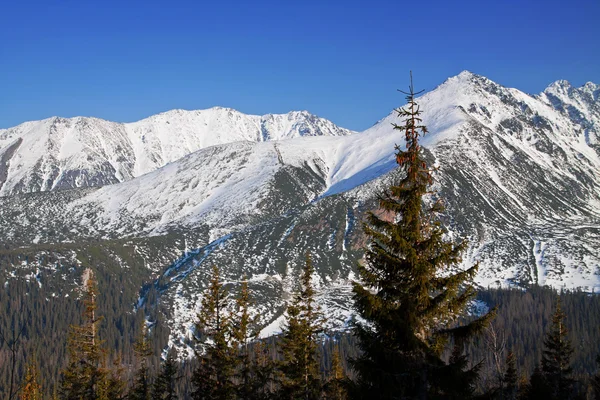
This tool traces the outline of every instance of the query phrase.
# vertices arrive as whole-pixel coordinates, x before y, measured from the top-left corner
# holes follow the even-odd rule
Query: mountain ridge
[[[44,191],[78,187],[103,186],[125,181],[152,171],[191,153],[210,146],[244,140],[255,142],[287,139],[293,137],[319,135],[348,135],[355,132],[338,127],[329,121],[304,111],[260,116],[247,115],[234,110],[220,107],[206,110],[187,111],[175,110],[155,115],[133,123],[124,124],[93,118],[76,117],[69,119],[55,117],[39,121],[28,122],[5,130],[0,130],[0,152],[3,162],[0,166],[0,175],[6,176],[0,187],[0,195],[22,192]],[[6,158],[7,149],[15,145],[20,138],[20,142]]]
[[[0,198],[0,234],[16,246],[79,241],[165,241],[164,249],[152,249],[163,255],[146,259],[153,292],[141,291],[136,304],[162,308],[171,330],[170,342],[184,352],[210,265],[222,265],[222,277],[234,287],[245,274],[250,280],[251,291],[261,301],[255,310],[261,317],[261,322],[272,334],[296,281],[306,250],[311,252],[316,269],[314,280],[319,290],[319,301],[332,316],[332,328],[344,327],[350,315],[351,282],[366,241],[359,225],[368,211],[377,211],[377,194],[400,176],[396,168],[394,146],[403,143],[403,134],[392,127],[399,119],[393,111],[368,130],[347,135],[320,135],[268,141],[238,141],[202,148],[144,175],[110,185],[58,191],[17,194]],[[599,103],[592,84],[580,91],[567,89],[534,96],[503,86],[483,77],[465,71],[418,98],[429,133],[421,141],[427,161],[435,168],[433,188],[447,206],[441,217],[449,238],[466,238],[470,243],[460,269],[481,262],[476,282],[481,286],[526,286],[530,283],[594,291],[600,288],[600,256],[593,243],[600,243],[600,155],[595,144],[600,124]],[[126,269],[127,261],[117,260]]]

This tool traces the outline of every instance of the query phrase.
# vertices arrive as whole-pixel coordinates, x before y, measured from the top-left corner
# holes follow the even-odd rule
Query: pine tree
[[[243,279],[239,295],[236,300],[236,311],[233,317],[232,330],[233,345],[237,350],[237,370],[236,377],[237,383],[236,388],[237,398],[241,400],[257,400],[270,398],[271,393],[270,386],[273,380],[273,362],[269,354],[269,348],[261,341],[257,339],[258,333],[257,318],[250,315],[251,300],[247,279]]]
[[[591,383],[592,381],[592,388],[594,395],[595,400],[600,400],[600,355],[598,355],[596,359],[598,370],[595,375],[596,376],[592,377]]]
[[[539,367],[540,366],[536,366],[532,375],[531,375],[529,384],[526,389],[525,394],[525,399],[530,400],[549,399],[553,399],[553,393],[548,381]]]
[[[42,398],[41,386],[39,382],[39,372],[37,364],[34,360],[27,365],[25,374],[24,381],[21,386],[20,399],[23,400],[41,400]]]
[[[572,368],[570,367],[571,357],[573,353],[573,348],[571,342],[568,337],[568,332],[565,325],[564,320],[566,316],[561,309],[561,304],[559,299],[554,313],[552,319],[552,324],[544,342],[544,348],[542,356],[542,372],[554,395],[553,398],[562,399],[567,399],[571,397],[573,390]]]
[[[139,335],[134,344],[134,351],[138,366],[137,370],[134,377],[134,382],[128,397],[129,400],[151,400],[151,378],[148,364],[149,358],[153,353],[150,341],[148,338],[148,331],[145,323],[143,323],[140,335]]]
[[[369,240],[364,263],[358,266],[360,281],[354,283],[354,305],[359,315],[365,322],[354,321],[354,333],[358,340],[362,355],[351,362],[358,378],[351,393],[357,398],[366,398],[376,393],[381,398],[425,398],[429,396],[448,396],[458,388],[463,393],[472,389],[477,375],[477,369],[468,369],[466,360],[462,355],[463,344],[473,335],[481,331],[493,315],[493,311],[467,324],[460,325],[456,322],[476,292],[471,282],[477,272],[478,264],[457,273],[451,268],[461,263],[461,256],[467,245],[465,241],[455,243],[442,238],[445,232],[437,216],[443,209],[441,201],[434,201],[428,206],[424,205],[433,178],[423,155],[418,139],[428,131],[420,118],[422,112],[416,102],[411,78],[410,89],[407,93],[408,107],[397,109],[398,116],[404,119],[404,125],[394,125],[394,129],[404,132],[406,143],[406,151],[397,146],[396,160],[404,177],[378,197],[381,213],[370,212],[363,228]],[[448,365],[442,361],[442,354],[453,341],[455,345],[451,361]],[[445,379],[451,375],[453,380]]]
[[[233,398],[234,392],[232,377],[234,373],[235,357],[234,352],[230,344],[230,318],[227,314],[227,295],[220,278],[219,269],[213,265],[209,286],[203,298],[196,326],[196,330],[199,335],[196,340],[203,348],[195,353],[199,360],[199,364],[193,375],[192,379],[195,389],[192,395],[193,400],[204,399],[215,399],[224,400]]]
[[[124,368],[121,361],[121,357],[117,356],[113,361],[113,365],[112,369],[108,373],[106,379],[104,380],[105,384],[103,385],[101,398],[109,400],[121,400],[125,398],[126,382],[123,377],[124,372]]]
[[[526,374],[522,373],[519,377],[517,385],[517,394],[516,398],[520,400],[524,400],[528,398],[527,395],[529,387],[527,376]]]
[[[502,380],[503,388],[503,399],[510,400],[516,400],[518,391],[518,376],[516,366],[516,358],[513,352],[509,351],[506,358],[506,369],[503,376]]]
[[[81,399],[94,400],[101,398],[101,387],[107,372],[103,364],[104,354],[98,334],[98,325],[102,318],[96,315],[98,290],[93,272],[89,269],[84,272],[84,323],[79,326],[71,326],[67,343],[68,365],[62,372],[60,388],[60,398],[67,400],[77,400]]]
[[[154,384],[153,388],[152,399],[155,400],[173,400],[177,399],[176,392],[176,382],[178,378],[178,367],[174,357],[173,351],[169,351],[167,357],[162,366],[162,368]]]
[[[592,391],[594,394],[594,399],[599,400],[600,400],[600,355],[599,353],[596,357],[596,362],[598,370],[597,369],[596,373],[597,374],[592,377]]]
[[[287,399],[299,399],[310,400],[320,398],[321,386],[317,348],[317,336],[322,330],[322,316],[314,300],[315,293],[311,281],[314,268],[309,254],[307,252],[299,289],[287,309],[288,319],[281,336],[281,353],[283,360],[278,368],[281,374],[281,391],[278,398]]]
[[[258,340],[253,343],[253,356],[251,368],[252,372],[250,382],[250,394],[248,398],[250,400],[265,400],[273,398],[275,380],[274,377],[275,365],[270,353],[270,347],[263,340]]]
[[[252,340],[257,335],[252,328],[256,321],[249,315],[250,298],[249,289],[247,280],[245,278],[242,283],[240,293],[236,301],[236,310],[232,327],[233,344],[237,351],[238,379],[239,383],[236,388],[238,398],[244,400],[252,398],[252,387],[251,383],[253,371],[249,346]]]
[[[18,389],[15,384],[15,374],[17,371],[17,367],[18,353],[20,352],[22,345],[22,341],[23,335],[26,329],[26,324],[14,320],[17,314],[15,311],[12,316],[11,335],[10,337],[6,337],[0,329],[0,350],[2,350],[3,344],[7,346],[10,353],[10,357],[9,378],[7,400],[11,400],[15,399],[18,393]]]
[[[336,344],[333,351],[331,365],[328,376],[327,382],[325,386],[325,398],[328,400],[343,400],[347,398],[345,387],[345,383],[346,377],[341,362],[339,348]]]

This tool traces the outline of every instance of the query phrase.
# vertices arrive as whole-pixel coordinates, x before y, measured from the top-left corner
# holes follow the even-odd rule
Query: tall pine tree
[[[192,377],[192,382],[195,387],[192,397],[194,400],[213,399],[225,400],[233,398],[235,392],[232,380],[236,363],[234,351],[230,343],[231,321],[227,311],[227,294],[220,277],[219,269],[213,265],[209,286],[204,295],[196,326],[197,340],[199,347],[196,352],[199,364]]]
[[[285,399],[299,399],[310,400],[320,398],[321,390],[321,384],[317,346],[317,336],[322,330],[322,316],[315,302],[315,292],[311,281],[314,269],[310,255],[307,252],[305,263],[301,277],[300,287],[287,309],[288,319],[281,336],[281,354],[283,359],[279,367],[281,375],[281,386],[278,398]]]
[[[351,394],[356,398],[367,398],[376,393],[379,398],[468,397],[477,376],[476,371],[468,369],[466,360],[462,353],[462,347],[466,340],[485,326],[493,314],[488,314],[467,324],[459,325],[457,320],[476,292],[471,282],[478,269],[477,264],[457,273],[452,267],[461,263],[461,255],[466,248],[466,241],[456,243],[444,239],[444,229],[436,216],[443,210],[440,200],[426,206],[424,201],[432,182],[432,176],[418,141],[427,131],[420,116],[422,112],[416,102],[411,78],[406,107],[397,110],[398,116],[404,119],[403,125],[394,125],[394,129],[405,133],[406,151],[397,146],[396,160],[404,177],[379,196],[380,213],[371,212],[363,228],[369,240],[364,263],[358,266],[360,281],[354,283],[354,305],[361,319],[354,322],[354,329],[362,354],[351,363],[357,378]],[[454,348],[450,363],[445,363],[441,357],[453,341]]]
[[[554,313],[552,319],[552,324],[544,342],[544,348],[542,356],[542,372],[556,399],[566,399],[571,398],[574,381],[572,377],[572,369],[570,365],[573,352],[573,348],[564,322],[566,316],[561,309],[561,304],[559,299]]]

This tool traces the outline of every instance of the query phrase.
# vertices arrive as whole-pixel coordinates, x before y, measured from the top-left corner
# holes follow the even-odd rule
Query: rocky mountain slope
[[[85,187],[102,186],[126,181],[157,169],[184,156],[206,147],[239,141],[263,142],[305,136],[332,135],[349,135],[351,131],[338,127],[329,121],[312,115],[305,111],[285,114],[270,114],[262,116],[246,115],[232,109],[216,107],[211,109],[193,111],[175,110],[156,115],[137,122],[124,124],[93,118],[80,117],[67,119],[55,117],[40,121],[27,122],[16,127],[0,131],[0,196],[23,193]]]
[[[366,211],[376,209],[375,194],[396,177],[393,146],[404,141],[401,133],[392,129],[397,115],[393,112],[369,129],[355,134],[322,121],[312,130],[277,128],[265,137],[255,125],[227,129],[226,134],[212,136],[194,152],[192,146],[176,151],[138,151],[128,162],[128,175],[112,174],[110,185],[41,192],[60,185],[19,186],[19,175],[13,172],[19,150],[29,138],[13,133],[30,123],[2,132],[5,183],[0,200],[0,233],[12,247],[88,241],[130,241],[146,264],[153,284],[140,291],[137,307],[160,308],[170,325],[170,341],[185,353],[195,312],[211,264],[219,265],[233,291],[243,275],[247,275],[266,334],[277,331],[286,300],[293,290],[305,250],[312,252],[317,270],[314,280],[333,327],[342,327],[350,315],[350,282],[364,242],[359,223]],[[522,285],[533,282],[555,286],[591,290],[600,288],[600,87],[590,82],[578,89],[560,80],[536,97],[496,84],[488,79],[465,71],[418,98],[430,133],[422,140],[427,156],[437,168],[435,188],[448,209],[442,217],[451,237],[464,237],[470,242],[464,265],[481,262],[477,281],[482,285]],[[206,137],[188,126],[151,129],[153,137],[171,137],[182,132],[184,137]],[[121,125],[105,135],[144,136],[140,131]],[[41,267],[38,260],[27,265],[7,266],[5,273]],[[158,169],[165,159],[182,156]],[[148,154],[156,154],[155,164],[147,161]],[[127,261],[117,257],[115,262],[127,267]]]

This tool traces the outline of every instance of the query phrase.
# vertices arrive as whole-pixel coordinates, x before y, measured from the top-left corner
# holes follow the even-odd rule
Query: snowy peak
[[[303,111],[279,115],[249,116],[228,108],[195,111],[173,110],[128,125],[88,118],[52,119],[27,123],[0,133],[0,195],[38,190],[50,192],[0,197],[0,235],[10,244],[52,243],[103,238],[144,238],[164,235],[197,236],[190,252],[186,241],[184,257],[166,269],[172,260],[151,262],[164,269],[165,291],[161,289],[162,303],[170,311],[173,337],[184,337],[193,320],[207,265],[222,265],[231,283],[246,275],[257,289],[265,322],[276,322],[285,298],[297,276],[294,264],[310,249],[329,313],[342,315],[340,324],[348,320],[343,307],[350,300],[353,272],[365,243],[359,224],[367,211],[377,208],[376,193],[397,178],[394,145],[404,143],[403,131],[393,129],[393,123],[402,124],[394,111],[366,131],[354,134]],[[481,262],[477,280],[483,286],[534,283],[557,287],[600,289],[600,257],[595,244],[600,242],[600,170],[598,85],[589,83],[578,89],[561,80],[536,97],[501,85],[466,70],[416,99],[429,132],[422,140],[426,156],[435,168],[434,187],[447,208],[442,218],[449,235],[469,240],[463,266]],[[90,186],[99,182],[106,187],[81,190],[50,191],[63,185]]]
[[[546,96],[550,97],[556,101],[564,102],[571,102],[576,101],[583,105],[585,104],[588,108],[600,98],[600,85],[590,82],[585,83],[584,85],[578,88],[574,87],[567,80],[559,80],[549,85],[540,95],[541,97]]]
[[[558,179],[572,178],[575,170],[577,176],[588,176],[594,180],[593,176],[600,168],[597,133],[599,103],[590,96],[577,96],[577,91],[562,102],[573,104],[567,112],[557,112],[556,104],[551,104],[543,98],[531,96],[516,89],[504,87],[484,77],[465,71],[460,74],[450,78],[433,90],[419,97],[416,101],[423,111],[422,118],[429,131],[421,141],[422,146],[434,151],[437,147],[458,143],[471,143],[466,149],[474,148],[476,142],[489,144],[487,151],[505,154],[508,159],[502,162],[515,162],[509,158],[517,150],[523,154],[529,169],[533,166],[556,173]],[[387,172],[395,167],[393,151],[395,144],[402,144],[404,140],[402,131],[394,130],[393,124],[403,125],[395,110],[368,130],[359,134],[341,138],[336,142],[335,153],[327,158],[333,161],[328,164],[328,188],[325,194],[332,194],[351,189]],[[570,167],[562,168],[558,166],[567,161]],[[487,152],[472,155],[479,158]],[[489,175],[496,177],[492,170]]]
[[[595,150],[598,156],[600,156],[600,85],[590,82],[578,88],[574,87],[568,82],[563,80],[555,82],[537,97],[541,101],[556,110],[562,115],[568,118],[574,126],[581,127],[586,144]]]
[[[207,143],[218,144],[228,143],[241,140],[257,141],[280,140],[304,136],[341,136],[351,134],[352,131],[339,127],[329,121],[311,114],[306,111],[293,111],[286,114],[247,115],[230,108],[214,107],[210,109],[189,111],[178,109],[158,114],[137,122],[125,125],[134,129],[147,129],[151,126],[172,131],[177,128],[194,129],[199,133],[193,136],[205,135],[202,139]]]
[[[27,122],[16,127],[0,131],[0,195],[80,187],[101,186],[122,182],[155,170],[198,150],[216,145],[241,141],[257,142],[288,139],[305,136],[345,136],[354,132],[339,127],[329,121],[304,111],[281,114],[268,114],[263,116],[247,115],[229,108],[216,107],[211,109],[191,111],[174,110],[159,114],[134,123],[117,123],[88,117],[64,118],[55,117],[39,121]]]
[[[505,88],[486,78],[468,71],[464,71],[459,74],[449,78],[433,90],[422,95],[416,100],[423,112],[422,118],[430,133],[424,137],[422,142],[427,148],[439,142],[453,138],[459,133],[458,126],[473,118],[481,119],[487,124],[497,124],[499,117],[494,118],[492,114],[493,110],[500,110],[506,107],[502,103],[514,97],[510,89]],[[392,111],[387,117],[381,120],[367,131],[372,132],[378,131],[381,136],[389,133],[393,124],[403,124],[396,111]],[[401,143],[401,136],[397,143]]]

